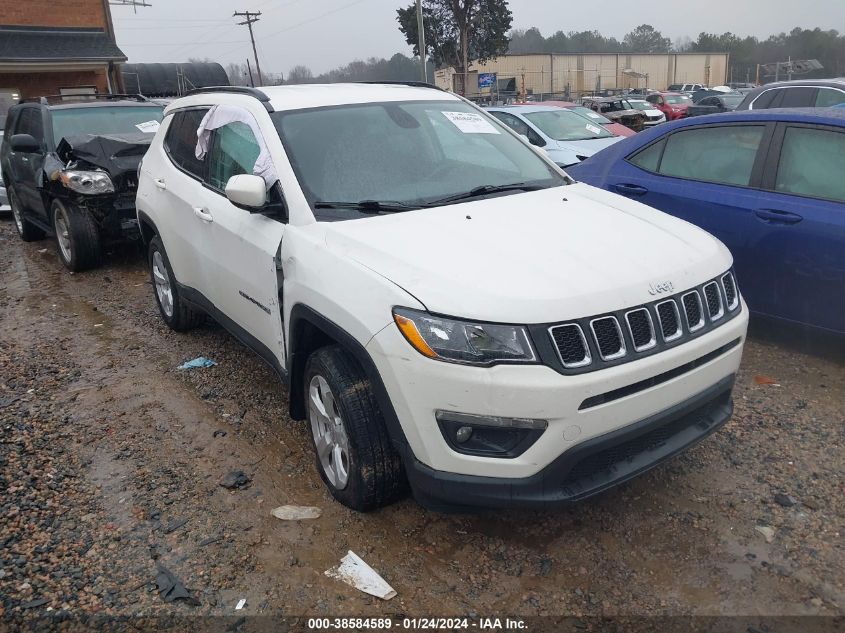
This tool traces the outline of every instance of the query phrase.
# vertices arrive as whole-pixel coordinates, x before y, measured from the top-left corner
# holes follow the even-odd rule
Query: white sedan
[[[487,112],[527,139],[530,143],[545,150],[551,159],[561,167],[566,167],[579,163],[608,146],[620,141],[623,137],[617,136],[588,118],[571,110],[554,106],[514,105],[487,108]]]

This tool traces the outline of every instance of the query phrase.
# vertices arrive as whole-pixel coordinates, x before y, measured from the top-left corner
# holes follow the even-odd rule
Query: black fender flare
[[[139,210],[137,214],[139,222],[139,230],[141,234],[142,242],[146,248],[154,235],[160,235],[160,233],[152,219],[145,213]],[[148,226],[151,230],[153,234],[147,234],[145,231],[145,226]]]
[[[320,332],[322,336],[344,347],[360,364],[371,384],[379,407],[383,415],[392,442],[403,457],[409,449],[405,435],[377,367],[365,347],[343,328],[306,305],[298,303],[292,307],[289,320],[289,338],[287,363],[290,409],[291,417],[295,419],[305,419],[305,400],[302,382],[308,356],[316,349],[324,345],[318,340],[314,346],[314,330]]]

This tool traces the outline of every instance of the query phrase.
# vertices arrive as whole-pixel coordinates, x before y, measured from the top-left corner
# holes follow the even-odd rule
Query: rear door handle
[[[194,214],[199,218],[205,222],[209,223],[213,222],[213,217],[206,209],[199,207],[193,207]]]
[[[783,224],[790,225],[798,223],[803,220],[803,216],[790,212],[772,209],[759,209],[754,212],[756,216],[763,221],[772,224]]]
[[[613,185],[613,188],[619,193],[624,195],[633,196],[642,196],[648,193],[648,189],[634,184],[623,183],[619,184]]]
[[[161,190],[166,190],[166,184],[164,179],[158,178],[153,180],[157,188]]]

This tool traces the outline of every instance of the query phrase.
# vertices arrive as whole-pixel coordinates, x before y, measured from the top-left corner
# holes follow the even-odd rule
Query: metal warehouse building
[[[726,83],[729,64],[729,53],[591,53],[587,54],[526,54],[502,56],[482,64],[471,63],[468,75],[466,96],[490,95],[497,88],[479,88],[478,73],[496,73],[500,90],[513,90],[537,95],[570,93],[574,96],[588,92],[634,88],[666,89],[668,85],[679,83],[699,83],[712,86]],[[436,70],[435,79],[439,87],[460,92],[461,78],[452,67]],[[507,84],[512,88],[502,88]]]

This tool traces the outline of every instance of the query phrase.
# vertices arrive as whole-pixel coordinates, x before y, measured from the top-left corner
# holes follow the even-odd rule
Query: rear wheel
[[[77,272],[97,267],[101,261],[101,252],[99,231],[93,218],[88,210],[59,200],[54,200],[51,205],[51,215],[56,236],[59,257],[64,265],[72,271]]]
[[[161,239],[157,235],[150,240],[148,252],[148,260],[152,284],[156,301],[162,318],[171,329],[179,332],[190,330],[203,322],[204,314],[195,310],[187,305],[182,299]]]
[[[45,234],[43,230],[33,225],[25,219],[22,206],[18,197],[14,189],[9,186],[7,189],[9,201],[15,226],[21,239],[26,242],[36,241],[44,238]]]
[[[369,380],[353,356],[339,345],[320,348],[310,356],[306,366],[303,386],[318,468],[322,478],[336,500],[357,511],[367,511],[389,504],[405,495],[407,490],[407,483],[399,455],[391,443],[384,420]]]

